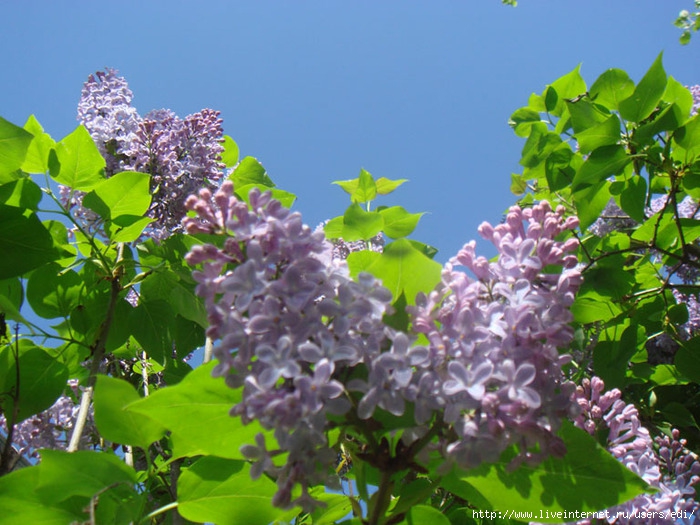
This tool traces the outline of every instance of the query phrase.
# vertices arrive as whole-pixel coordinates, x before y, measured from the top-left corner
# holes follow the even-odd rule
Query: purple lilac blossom
[[[606,391],[604,383],[599,377],[584,379],[573,396],[580,409],[579,415],[574,418],[575,425],[593,435],[599,435],[607,429],[607,445],[611,455],[659,491],[654,494],[643,494],[625,503],[609,509],[609,522],[621,525],[654,525],[678,523],[689,524],[694,522],[694,517],[700,510],[695,499],[695,485],[700,479],[700,464],[697,457],[685,448],[685,440],[679,440],[678,431],[674,430],[671,437],[663,436],[653,440],[648,431],[641,423],[637,409],[621,400],[621,392],[617,389]],[[686,512],[690,519],[671,519],[670,512],[681,513]],[[655,512],[654,518],[639,517],[641,512]],[[590,520],[582,520],[578,524],[590,524]]]
[[[243,387],[243,399],[230,412],[247,423],[255,420],[273,433],[279,449],[268,449],[262,436],[242,450],[254,463],[254,475],[265,472],[277,478],[278,490],[273,503],[284,508],[299,504],[308,510],[316,505],[308,491],[312,485],[339,481],[333,471],[337,456],[327,443],[328,415],[343,416],[354,410],[353,418],[368,420],[380,409],[400,417],[410,402],[415,406],[415,427],[404,432],[404,441],[425,436],[436,413],[445,411],[444,420],[455,428],[457,439],[446,439],[437,446],[448,459],[468,468],[497,458],[508,445],[521,444],[521,460],[536,461],[551,453],[563,454],[562,445],[555,434],[562,417],[571,415],[574,385],[564,381],[560,367],[569,360],[556,349],[572,341],[570,306],[581,278],[575,267],[576,240],[557,241],[560,234],[577,226],[576,218],[563,219],[563,208],[553,212],[546,202],[529,209],[511,208],[505,226],[482,225],[480,232],[497,246],[502,255],[495,264],[476,256],[471,242],[445,267],[442,284],[428,297],[421,296],[412,312],[416,331],[427,335],[431,348],[413,345],[414,337],[383,325],[382,316],[392,312],[392,295],[370,274],[360,274],[356,282],[350,278],[346,263],[320,230],[312,231],[268,193],[250,192],[250,207],[235,197],[229,180],[214,194],[206,188],[185,202],[198,216],[184,220],[186,232],[224,235],[221,247],[210,244],[195,246],[185,259],[196,268],[197,293],[204,298],[210,325],[206,334],[217,342],[213,352],[219,361],[213,372],[233,387]],[[336,378],[348,375],[355,366],[367,371],[344,385]],[[452,267],[467,265],[480,279],[474,281]],[[278,466],[272,459],[286,451],[287,463]],[[562,273],[545,273],[544,267],[562,266]],[[301,486],[301,498],[292,499],[293,487]]]
[[[67,448],[71,433],[78,414],[80,404],[75,402],[70,396],[64,394],[49,408],[15,425],[13,432],[13,443],[18,453],[26,458],[39,458],[39,450],[44,448],[58,450],[63,450]],[[81,437],[80,448],[85,449],[95,446],[97,442],[98,433],[93,421],[93,411],[91,407],[85,429]],[[77,380],[70,380],[67,385],[78,400],[82,394]],[[4,415],[0,414],[0,428],[7,436],[7,422]]]
[[[687,87],[692,94],[693,100],[693,105],[691,111],[691,115],[697,115],[700,110],[700,85],[695,85]]]
[[[183,203],[187,197],[202,187],[215,188],[221,181],[223,166],[219,159],[223,151],[223,133],[222,122],[217,111],[206,109],[181,119],[172,112],[164,109],[151,111],[142,118],[131,105],[133,96],[124,78],[117,76],[115,69],[108,69],[90,76],[84,86],[78,109],[78,120],[86,127],[106,161],[105,177],[109,177],[118,172],[132,170],[146,173],[151,176],[152,203],[146,215],[154,219],[143,235],[157,239],[162,239],[181,230],[181,223],[186,211]],[[82,206],[83,192],[60,186],[60,196],[64,205],[89,232],[101,232],[100,218],[91,210]]]
[[[571,415],[574,407],[569,398],[575,386],[563,379],[561,368],[570,358],[560,353],[556,347],[566,347],[573,339],[569,309],[581,280],[573,253],[577,246],[577,240],[555,241],[560,234],[577,226],[576,218],[564,218],[563,207],[553,211],[545,201],[529,209],[510,208],[505,223],[494,227],[484,222],[479,229],[481,236],[494,243],[500,254],[494,263],[475,254],[475,242],[469,243],[444,266],[441,284],[427,296],[420,294],[415,307],[411,307],[414,330],[424,334],[430,342],[429,365],[414,374],[410,399],[415,402],[417,422],[425,423],[433,411],[444,409],[444,420],[454,426],[458,438],[443,444],[447,457],[464,468],[473,468],[484,462],[496,460],[509,445],[518,444],[522,453],[516,461],[536,462],[550,453],[562,453],[562,444],[555,434],[562,419]],[[546,273],[544,268],[552,265],[562,267],[561,273]],[[468,268],[477,279],[457,270],[458,265]],[[539,453],[531,452],[539,446]]]
[[[256,463],[254,473],[266,472],[277,477],[278,491],[273,502],[280,507],[299,505],[308,509],[315,505],[308,493],[309,486],[337,481],[332,469],[337,455],[330,447],[326,437],[328,414],[343,415],[351,409],[350,397],[344,386],[336,379],[338,370],[378,358],[386,346],[394,347],[397,360],[408,365],[420,351],[408,348],[401,334],[395,334],[383,325],[382,316],[390,311],[391,293],[372,276],[363,273],[357,282],[351,279],[345,262],[332,257],[333,246],[320,231],[315,232],[302,223],[300,214],[289,211],[267,193],[251,190],[249,206],[236,198],[229,180],[215,194],[205,188],[187,200],[186,207],[199,215],[183,222],[188,233],[224,234],[226,238],[221,249],[210,244],[194,247],[186,257],[189,264],[202,266],[192,274],[198,283],[197,293],[204,298],[210,325],[206,334],[218,343],[213,350],[219,362],[213,374],[224,377],[231,387],[243,386],[243,400],[231,410],[246,423],[257,419],[265,429],[273,430],[279,450],[267,450],[261,437],[256,440],[257,446],[244,447],[245,454]],[[398,408],[398,400],[378,394],[366,403]],[[272,459],[280,449],[289,453],[283,466],[275,466]],[[378,363],[369,373],[386,373],[385,364]],[[301,497],[292,500],[292,488],[301,486]],[[402,384],[406,380],[399,371],[390,379]]]

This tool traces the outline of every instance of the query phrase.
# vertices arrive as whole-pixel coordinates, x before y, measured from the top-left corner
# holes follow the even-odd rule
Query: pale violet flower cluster
[[[25,458],[38,458],[40,449],[66,450],[79,409],[79,405],[70,396],[62,394],[51,407],[24,420],[15,425],[13,431],[13,444],[20,455]],[[81,436],[80,449],[86,449],[95,445],[98,434],[94,423],[92,407],[88,415],[85,429]],[[69,380],[68,387],[72,391],[74,398],[79,399],[82,394],[77,380]],[[4,415],[0,414],[0,429],[7,436],[7,421]]]
[[[700,110],[700,85],[695,85],[687,87],[692,94],[693,100],[693,105],[691,111],[691,115],[697,115]]]
[[[581,410],[573,422],[593,436],[605,435],[608,449],[613,456],[659,492],[653,494],[642,494],[630,501],[609,509],[609,522],[621,525],[656,525],[676,523],[691,524],[700,510],[698,503],[695,499],[695,485],[700,479],[700,464],[697,457],[685,448],[685,440],[679,440],[679,433],[674,430],[671,437],[665,436],[653,440],[648,431],[641,423],[637,409],[631,404],[626,404],[621,398],[621,392],[617,389],[606,391],[604,383],[599,377],[584,379],[573,396]],[[681,518],[677,519],[671,517],[671,511]],[[577,523],[590,523],[588,520]]]
[[[564,218],[564,208],[554,210],[544,201],[531,208],[511,207],[504,223],[494,227],[486,222],[479,227],[480,234],[495,245],[500,255],[493,262],[475,254],[475,242],[468,243],[443,269],[442,281],[429,296],[420,295],[412,311],[414,330],[423,333],[430,342],[429,365],[414,375],[410,390],[419,423],[427,421],[432,411],[444,410],[444,420],[453,426],[456,434],[445,446],[446,455],[463,468],[473,468],[484,462],[495,462],[509,445],[517,444],[521,452],[516,462],[538,462],[543,456],[563,453],[562,444],[556,433],[562,419],[570,416],[574,408],[570,398],[575,386],[563,379],[562,368],[571,358],[558,351],[574,339],[569,308],[582,279],[576,267],[577,240],[558,241],[559,235],[578,226],[576,217]],[[459,270],[459,266],[467,268],[474,278]],[[559,268],[560,272],[549,273],[549,268]]]
[[[109,177],[121,171],[139,171],[151,175],[152,203],[146,215],[154,220],[143,234],[159,240],[180,230],[185,213],[184,200],[201,187],[213,188],[219,185],[224,165],[219,161],[223,150],[223,133],[222,122],[217,111],[206,109],[181,119],[169,110],[154,110],[142,117],[131,104],[133,96],[125,79],[112,68],[90,76],[84,86],[78,108],[78,119],[87,129],[106,161],[105,175]],[[60,186],[60,193],[63,203],[89,231],[100,231],[100,221],[96,214],[82,205],[83,192]]]
[[[433,425],[449,424],[437,447],[447,459],[467,468],[496,459],[509,444],[521,444],[521,458],[536,462],[543,456],[564,451],[555,434],[561,419],[571,414],[573,385],[564,382],[560,368],[569,359],[557,350],[572,340],[570,305],[581,277],[574,268],[576,240],[558,241],[557,236],[577,226],[576,218],[563,219],[563,210],[552,211],[545,202],[530,209],[512,208],[504,225],[482,225],[481,234],[494,242],[501,254],[495,264],[476,256],[471,242],[446,266],[441,284],[429,297],[421,296],[412,312],[415,331],[426,334],[431,347],[416,346],[411,335],[388,328],[382,318],[391,311],[392,294],[370,275],[361,273],[357,281],[350,279],[345,261],[333,256],[334,245],[302,223],[300,214],[290,212],[267,194],[254,190],[249,194],[250,206],[236,198],[229,180],[215,194],[205,188],[185,203],[198,216],[184,220],[187,233],[223,234],[222,243],[195,246],[186,257],[189,264],[200,267],[193,272],[198,294],[204,298],[210,325],[207,335],[217,342],[214,351],[218,361],[214,374],[225,378],[230,387],[243,387],[241,401],[231,411],[245,422],[256,420],[273,433],[279,448],[269,449],[262,434],[242,452],[253,461],[253,476],[266,472],[277,478],[276,506],[315,506],[307,491],[314,484],[338,482],[332,471],[337,456],[326,441],[330,415],[337,421],[368,421],[381,410],[400,417],[412,403],[416,427],[403,432],[406,446],[426,435]],[[478,276],[475,280],[454,268],[464,264]],[[286,451],[286,464],[276,466],[274,458]],[[292,500],[292,488],[301,486],[301,497]],[[559,266],[560,274],[544,270]]]
[[[265,429],[273,430],[280,450],[269,452],[262,436],[257,438],[257,446],[244,447],[244,454],[257,461],[252,472],[258,476],[264,471],[276,476],[278,488],[273,504],[282,507],[298,505],[308,509],[316,505],[307,492],[311,485],[332,483],[338,477],[330,476],[337,455],[329,446],[326,435],[329,414],[344,415],[352,408],[350,397],[342,383],[337,380],[339,371],[362,363],[396,356],[397,361],[413,362],[421,350],[407,350],[406,335],[393,333],[383,325],[382,316],[390,311],[391,293],[372,276],[364,273],[356,282],[350,278],[345,261],[332,259],[332,246],[320,231],[315,232],[302,223],[301,216],[286,209],[277,201],[255,189],[249,194],[250,206],[234,197],[232,182],[226,181],[214,195],[206,188],[187,200],[187,207],[197,213],[197,218],[185,219],[187,233],[217,233],[226,235],[222,248],[209,244],[194,247],[187,256],[188,263],[202,267],[192,274],[198,283],[197,293],[204,298],[210,322],[207,335],[218,342],[213,351],[219,362],[214,373],[222,377],[233,387],[243,386],[243,399],[231,411],[246,423],[257,419]],[[375,396],[368,404],[395,407],[395,401]],[[281,451],[289,453],[284,466],[275,466],[271,458]],[[298,485],[303,490],[300,497],[292,501],[292,489]]]

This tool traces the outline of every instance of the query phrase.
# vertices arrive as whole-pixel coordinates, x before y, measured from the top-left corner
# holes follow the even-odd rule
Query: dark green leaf
[[[68,377],[68,372],[64,364],[58,361],[44,349],[25,339],[20,339],[19,344],[19,405],[18,422],[51,407],[64,390]],[[0,407],[5,414],[12,414],[15,403],[10,393],[15,392],[17,384],[16,378],[17,366],[14,354],[14,346],[6,345],[0,349]]]
[[[620,204],[622,209],[634,220],[641,223],[646,219],[646,203],[647,187],[646,180],[640,176],[633,176],[625,183],[625,188],[620,195]]]
[[[610,187],[610,182],[607,180],[598,184],[585,188],[574,193],[574,199],[576,206],[581,228],[586,229],[597,220],[611,198]]]
[[[621,116],[627,120],[634,122],[640,122],[650,115],[657,106],[665,91],[667,82],[667,76],[662,63],[662,53],[661,53],[644,76],[636,87],[632,95],[620,102],[619,107]]]
[[[635,85],[624,70],[616,69],[609,69],[599,76],[590,89],[590,97],[595,103],[604,105],[610,109],[619,109],[620,102],[630,97],[634,92]]]
[[[595,439],[569,422],[564,422],[559,433],[567,446],[567,453],[562,459],[551,457],[537,466],[522,465],[512,472],[507,468],[514,453],[506,453],[495,465],[486,465],[469,472],[455,472],[442,479],[441,486],[463,498],[469,498],[475,491],[488,501],[494,510],[506,513],[514,511],[532,512],[539,522],[560,523],[566,520],[561,513],[574,510],[592,512],[611,507],[631,499],[644,492],[647,486],[645,482],[619,462],[600,446]]]
[[[527,168],[533,168],[541,164],[549,155],[562,141],[558,134],[548,130],[546,124],[542,123],[534,123],[531,128],[531,132],[523,148],[520,164]]]
[[[576,172],[575,166],[577,161],[576,156],[567,143],[560,143],[557,147],[553,149],[545,161],[545,173],[550,191],[554,192],[570,186]]]
[[[189,520],[200,522],[210,522],[219,525],[267,525],[287,513],[273,507],[271,501],[276,491],[276,484],[264,476],[254,481],[250,479],[249,466],[247,462],[213,457],[202,457],[190,467],[183,471],[178,482],[178,509],[181,515]]]
[[[0,259],[0,279],[6,279],[12,277],[19,276],[59,257],[59,253],[54,246],[52,237],[33,212],[19,208],[0,204],[0,243],[3,255]]]
[[[40,187],[28,178],[21,178],[14,181],[4,184],[0,188],[0,203],[12,206],[37,210],[39,202],[41,201],[43,194]]]
[[[6,316],[6,320],[13,320],[26,324],[25,320],[22,316],[20,312],[23,302],[24,296],[24,292],[22,284],[18,278],[0,280],[0,312]],[[4,335],[0,333],[0,339]]]
[[[32,134],[20,127],[19,127],[0,117],[0,184],[17,178],[13,173],[20,169],[23,164],[26,157],[29,146],[33,138]]]
[[[223,144],[224,150],[221,156],[221,160],[227,168],[231,168],[235,166],[239,160],[239,149],[237,144],[229,135],[224,135],[224,140]]]
[[[64,271],[62,267],[55,263],[50,263],[39,268],[32,272],[27,283],[27,298],[35,313],[43,318],[50,319],[58,317],[68,317],[73,309],[79,304],[81,293],[85,291],[85,285],[79,275],[73,270]]]
[[[57,182],[76,190],[89,191],[93,189],[105,179],[104,175],[105,161],[85,127],[80,125],[71,133],[58,143],[55,149],[55,161],[49,160],[50,174]]]
[[[22,170],[28,173],[44,173],[48,172],[48,160],[50,151],[56,147],[56,143],[43,129],[37,120],[34,115],[30,115],[23,128],[34,136],[34,138],[29,145],[25,159],[22,165]]]
[[[173,312],[169,304],[161,299],[151,301],[143,301],[135,308],[131,312],[129,316],[129,326],[134,337],[145,351],[153,358],[162,361],[165,355],[171,355],[173,342],[172,337],[172,327],[174,316]]]
[[[94,415],[95,423],[102,437],[115,443],[137,446],[146,450],[150,444],[159,439],[165,434],[166,429],[145,415],[137,412],[125,410],[128,405],[141,399],[133,386],[126,381],[106,376],[99,376],[94,390]]]
[[[700,383],[700,337],[695,337],[687,341],[681,343],[681,346],[676,353],[674,362],[679,372],[696,383]]]

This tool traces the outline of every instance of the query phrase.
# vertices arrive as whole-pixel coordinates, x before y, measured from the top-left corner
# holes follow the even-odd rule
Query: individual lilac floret
[[[476,255],[474,242],[469,243],[444,266],[441,283],[429,296],[420,293],[412,309],[414,330],[424,334],[430,342],[429,355],[430,367],[415,373],[412,384],[417,419],[425,422],[433,411],[444,410],[444,421],[454,426],[458,439],[443,445],[448,457],[467,469],[497,458],[509,445],[518,444],[522,453],[516,461],[537,461],[549,453],[561,453],[561,442],[555,435],[562,419],[569,416],[573,407],[569,398],[574,385],[564,381],[561,368],[570,359],[557,350],[573,341],[572,315],[569,310],[582,277],[575,268],[577,261],[572,252],[578,247],[575,238],[560,242],[559,236],[577,227],[576,218],[564,218],[564,208],[553,210],[545,201],[529,209],[510,208],[505,223],[494,227],[484,222],[479,229],[482,236],[494,243],[500,254],[494,263]],[[458,270],[458,266],[467,267],[476,278]],[[545,268],[562,268],[560,273],[549,273]]]
[[[609,522],[622,525],[631,524],[661,524],[686,523],[682,520],[671,519],[671,511],[677,516],[687,512],[688,517],[700,512],[693,487],[699,480],[700,466],[696,456],[686,449],[684,440],[679,440],[678,431],[674,430],[671,437],[656,438],[657,451],[647,429],[641,424],[636,407],[621,400],[621,393],[617,388],[606,392],[604,382],[596,376],[589,380],[585,378],[573,396],[581,410],[574,423],[592,435],[600,436],[602,432],[608,431],[606,438],[609,452],[628,468],[659,491],[654,494],[642,494],[628,502],[609,509]],[[653,519],[648,514],[642,519],[641,512],[655,512]],[[588,524],[587,520],[576,523]]]
[[[58,450],[63,450],[67,448],[71,433],[79,411],[79,405],[69,396],[64,394],[48,409],[32,416],[14,426],[13,435],[13,444],[19,454],[26,458],[39,458],[39,450],[44,448]],[[93,415],[91,407],[85,429],[81,437],[80,448],[85,449],[95,445],[99,435],[94,424]],[[79,399],[82,394],[76,380],[69,380],[68,385],[75,397]],[[7,436],[7,421],[4,415],[0,414],[0,429]]]
[[[186,201],[186,207],[198,215],[183,222],[188,233],[220,234],[225,238],[219,248],[211,244],[195,246],[186,257],[189,264],[201,266],[192,275],[198,283],[196,291],[204,299],[210,325],[206,334],[218,342],[213,351],[219,362],[213,373],[224,378],[231,387],[243,387],[243,398],[231,411],[246,423],[256,420],[266,429],[273,430],[280,449],[288,453],[284,466],[274,466],[258,441],[258,447],[245,449],[247,456],[265,464],[255,467],[256,474],[263,470],[276,477],[279,488],[273,503],[286,508],[297,504],[309,510],[316,504],[307,492],[312,485],[332,482],[335,478],[333,468],[336,457],[327,440],[328,414],[344,415],[353,407],[348,393],[335,374],[361,363],[372,371],[385,371],[400,389],[411,379],[410,365],[420,361],[420,351],[408,348],[408,341],[385,328],[382,319],[391,309],[392,294],[372,276],[363,273],[356,282],[350,279],[346,263],[332,258],[333,245],[326,240],[322,232],[315,232],[302,223],[300,214],[289,211],[267,193],[252,190],[249,195],[250,206],[234,197],[232,182],[226,181],[216,193],[204,189]],[[403,407],[399,391],[388,402],[383,398],[366,402],[368,415],[376,405],[389,407],[396,413]],[[384,361],[391,360],[402,369],[387,371]],[[292,488],[301,486],[301,497],[292,499]],[[390,346],[393,339],[393,350],[382,354],[382,348]]]

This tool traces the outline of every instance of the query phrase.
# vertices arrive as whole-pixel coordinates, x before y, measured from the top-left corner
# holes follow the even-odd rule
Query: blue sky
[[[362,167],[376,176],[411,180],[383,203],[400,204],[412,212],[427,211],[413,237],[439,247],[438,259],[443,262],[477,234],[475,229],[484,219],[495,223],[516,198],[509,193],[510,174],[517,170],[522,143],[507,126],[508,116],[534,93],[580,64],[589,86],[606,68],[619,67],[638,81],[661,50],[666,71],[685,84],[700,83],[700,35],[684,48],[678,42],[679,31],[671,24],[679,10],[692,7],[692,0],[522,0],[517,8],[502,6],[499,0],[367,1],[167,1],[73,2],[0,0],[0,48],[0,116],[21,125],[32,112],[56,140],[76,127],[76,107],[82,84],[91,72],[113,66],[128,79],[139,113],[167,106],[183,117],[207,106],[221,111],[226,132],[238,142],[242,154],[258,157],[279,187],[298,194],[297,207],[311,226],[342,212],[349,201],[332,180],[355,178]]]

